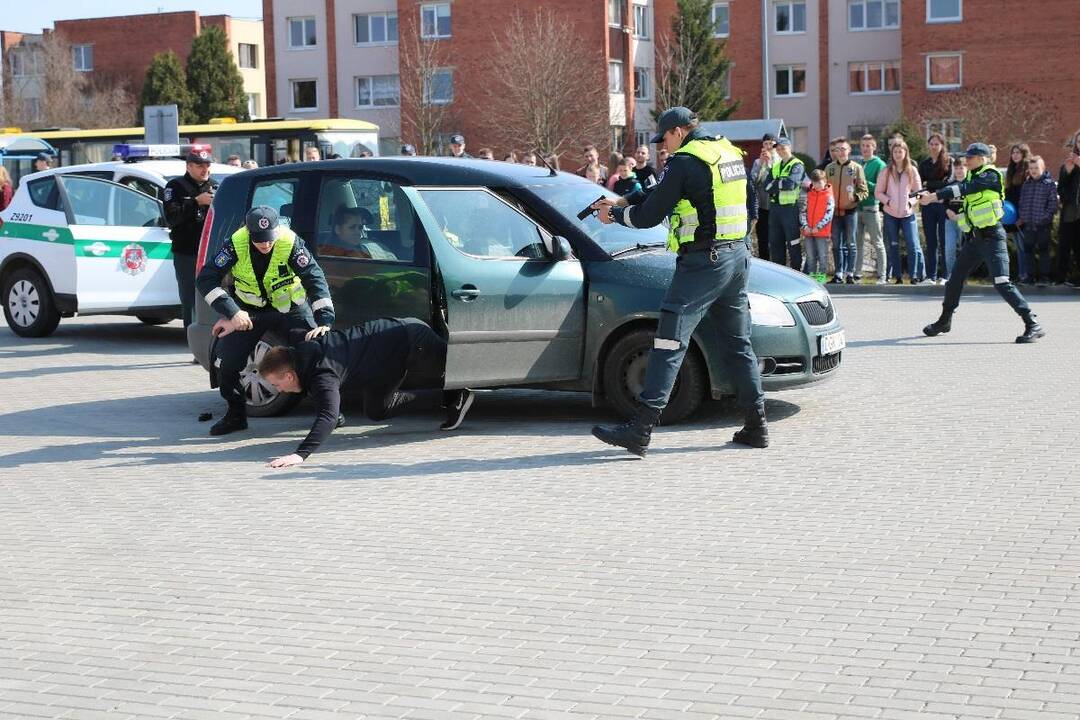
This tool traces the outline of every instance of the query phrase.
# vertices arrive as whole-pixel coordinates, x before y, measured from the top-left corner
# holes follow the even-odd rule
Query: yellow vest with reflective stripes
[[[269,299],[264,294],[252,264],[250,239],[247,227],[242,227],[230,237],[238,260],[231,270],[234,281],[234,291],[237,298],[249,306],[261,308],[269,304],[278,311],[284,313],[288,312],[293,304],[302,304],[307,298],[299,277],[292,270],[289,263],[297,235],[288,228],[280,227],[276,230],[276,235],[267,271],[262,279]]]
[[[796,164],[801,165],[804,163],[798,158],[793,156],[783,163],[774,163],[771,167],[771,175],[773,179],[781,179],[790,177],[792,169]],[[801,189],[798,187],[792,190],[783,190],[779,191],[777,204],[782,205],[794,205],[798,200]]]
[[[715,207],[716,241],[740,240],[747,234],[746,185],[746,173],[742,158],[743,152],[724,137],[718,140],[693,140],[677,150],[675,154],[688,154],[705,162],[711,172],[713,201]],[[671,214],[667,248],[676,253],[681,245],[693,242],[700,223],[697,211],[688,199],[683,198],[677,203]]]
[[[998,169],[991,164],[987,163],[975,170],[967,173],[966,181],[971,182],[976,175],[985,172],[992,172],[996,175],[998,188],[994,189],[988,189],[963,197],[963,207],[962,214],[957,217],[957,224],[960,230],[964,232],[970,232],[972,228],[986,228],[996,226],[1004,216],[1004,207],[1005,187],[1004,178]]]

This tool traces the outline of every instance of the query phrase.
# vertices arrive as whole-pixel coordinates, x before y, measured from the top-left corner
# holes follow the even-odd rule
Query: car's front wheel
[[[638,404],[638,397],[644,388],[646,367],[656,332],[647,328],[633,331],[616,341],[607,355],[603,368],[603,384],[607,400],[621,415],[629,416]],[[705,398],[707,378],[703,362],[696,352],[688,351],[661,419],[664,424],[674,424],[685,420],[698,410]]]
[[[42,337],[50,335],[59,324],[60,315],[46,281],[37,270],[30,268],[20,268],[6,276],[3,283],[4,314],[8,325],[17,335],[24,337]]]
[[[285,344],[283,340],[272,332],[267,332],[249,356],[247,366],[241,371],[240,380],[246,399],[248,415],[252,417],[267,417],[283,414],[295,406],[303,397],[299,394],[278,392],[276,388],[258,374],[257,366],[265,354],[272,346]]]

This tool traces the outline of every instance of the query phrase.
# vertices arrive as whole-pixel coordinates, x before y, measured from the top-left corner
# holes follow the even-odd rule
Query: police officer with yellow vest
[[[963,202],[961,212],[956,219],[957,225],[964,234],[964,240],[946,285],[941,317],[922,330],[927,336],[934,336],[949,332],[953,315],[959,303],[964,284],[969,274],[981,263],[985,262],[998,292],[1026,324],[1024,332],[1016,338],[1016,343],[1031,343],[1044,336],[1045,332],[1016,286],[1009,280],[1009,259],[1006,243],[1006,234],[1001,221],[1004,215],[1005,184],[1001,172],[992,164],[990,147],[982,143],[973,143],[966,149],[965,160],[968,172],[964,181],[949,185],[934,193],[921,193],[919,201],[921,205],[961,198]]]
[[[247,364],[249,356],[266,331],[271,330],[286,338],[296,329],[309,330],[304,338],[310,340],[328,332],[334,321],[334,309],[324,274],[300,238],[289,228],[279,225],[277,212],[267,206],[258,206],[247,214],[244,227],[237,230],[217,255],[203,266],[196,281],[198,290],[218,313],[227,318],[233,332],[222,336],[217,344],[219,358],[218,377],[220,392],[228,405],[228,412],[210,431],[211,435],[222,435],[246,428],[246,400],[239,375]],[[221,286],[224,276],[231,271],[233,278],[235,299]]]
[[[802,268],[801,238],[797,204],[807,171],[801,160],[793,155],[790,138],[782,137],[777,140],[775,148],[779,157],[778,161],[772,164],[765,187],[770,199],[769,230],[769,260],[784,265],[786,259],[789,266],[797,270]]]
[[[594,427],[592,432],[598,439],[644,457],[653,430],[665,408],[697,325],[711,308],[715,308],[724,362],[746,415],[745,426],[734,435],[733,441],[755,447],[767,447],[768,435],[758,363],[750,341],[751,322],[746,290],[750,268],[750,254],[747,240],[746,171],[741,151],[724,138],[716,139],[698,127],[697,116],[685,107],[673,107],[658,117],[658,134],[650,142],[663,144],[670,157],[657,183],[649,192],[634,192],[623,198],[598,200],[593,206],[603,223],[615,222],[633,228],[649,228],[669,219],[668,249],[678,254],[674,276],[661,306],[658,326],[648,363],[640,404],[632,417],[622,425]]]

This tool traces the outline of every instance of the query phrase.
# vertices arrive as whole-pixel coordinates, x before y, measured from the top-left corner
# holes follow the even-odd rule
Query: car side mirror
[[[573,251],[567,239],[561,236],[554,236],[552,239],[552,258],[556,261],[570,260],[573,256]]]

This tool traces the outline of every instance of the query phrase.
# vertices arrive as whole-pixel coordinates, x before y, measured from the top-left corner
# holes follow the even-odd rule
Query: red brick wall
[[[266,83],[266,109],[267,117],[276,117],[278,113],[277,106],[276,63],[273,0],[262,0],[263,14],[264,48]]]
[[[933,92],[926,89],[926,52],[963,51],[962,82],[964,88],[1013,86],[1056,101],[1060,119],[1047,142],[1031,144],[1034,152],[1044,155],[1055,173],[1063,153],[1061,145],[1066,138],[1080,129],[1080,75],[1075,71],[1080,65],[1080,44],[1075,39],[1075,30],[1080,22],[1080,4],[1075,0],[1026,0],[1022,9],[1004,14],[1001,0],[964,0],[962,23],[930,24],[925,23],[926,0],[902,0],[902,102],[906,113],[913,114],[944,91]],[[982,141],[999,146],[999,165],[1007,160],[1008,147],[1017,138],[973,138],[964,136],[965,142]]]
[[[329,117],[334,118],[338,117],[338,94],[337,71],[336,42],[336,21],[335,0],[325,0],[325,7],[327,47],[327,65]]]

